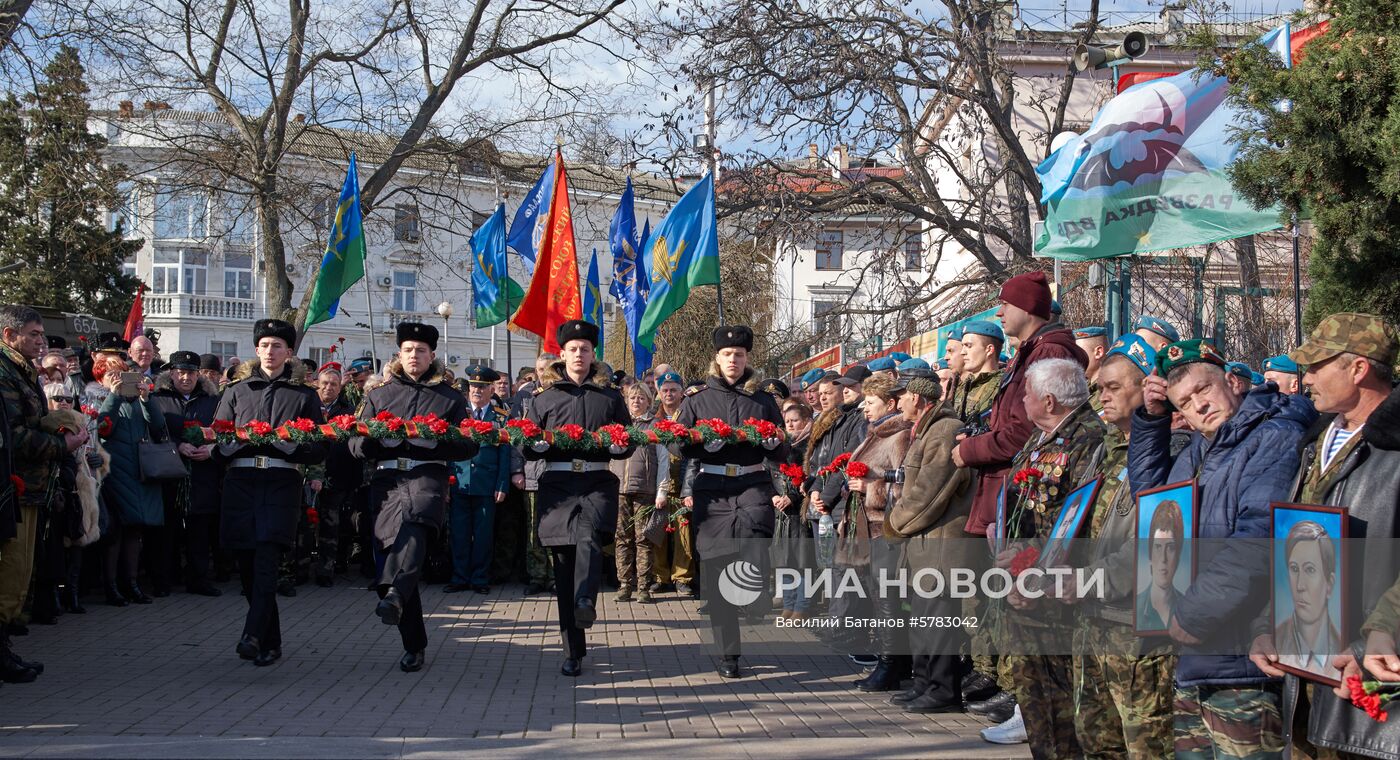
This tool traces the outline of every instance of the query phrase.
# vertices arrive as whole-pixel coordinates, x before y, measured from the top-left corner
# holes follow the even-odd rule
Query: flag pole
[[[501,274],[500,293],[504,296],[506,318],[505,322],[506,368],[506,376],[511,379],[513,370],[512,353],[512,338],[509,326],[512,314],[509,293],[510,276],[509,278],[510,261],[508,249],[505,253],[505,265]],[[498,209],[502,207],[502,196],[499,171],[494,176],[495,201]],[[492,361],[495,362],[495,328],[493,325],[492,342]],[[513,387],[513,378],[510,383]]]
[[[379,363],[377,357],[374,322],[373,318],[374,308],[372,304],[371,295],[369,284],[368,264],[366,261],[366,273],[363,279],[366,296],[366,301],[370,340],[371,357],[375,367],[375,372],[377,372]]]

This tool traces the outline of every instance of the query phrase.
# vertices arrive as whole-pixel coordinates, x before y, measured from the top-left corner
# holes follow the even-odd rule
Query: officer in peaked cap
[[[721,659],[716,672],[724,678],[740,678],[739,608],[719,594],[721,574],[732,566],[757,568],[762,578],[775,525],[773,500],[776,495],[767,464],[786,461],[789,447],[777,436],[752,444],[729,444],[719,440],[681,446],[679,454],[695,461],[695,476],[684,495],[693,498],[697,554],[704,577],[701,585]],[[767,421],[781,431],[784,420],[773,398],[763,393],[752,393],[744,388],[755,372],[749,367],[754,335],[748,326],[734,325],[717,327],[712,335],[715,354],[705,385],[687,392],[676,421],[690,428],[702,419],[717,419],[737,428],[750,418]],[[765,594],[760,600],[765,611],[769,601]],[[749,615],[760,610],[750,605]]]
[[[780,403],[790,397],[791,393],[787,385],[780,380],[775,378],[768,378],[760,383],[759,389],[774,397],[775,401]]]
[[[247,614],[243,634],[236,648],[238,655],[260,666],[273,665],[281,656],[281,631],[275,591],[282,554],[293,544],[300,515],[304,466],[321,462],[328,452],[326,443],[296,443],[254,444],[236,442],[215,446],[214,456],[226,466],[220,510],[220,544],[236,553],[244,587],[249,589]],[[255,421],[275,426],[298,419],[308,419],[317,424],[324,423],[317,393],[303,382],[303,369],[292,353],[296,342],[296,328],[281,319],[256,320],[253,332],[256,359],[241,363],[221,398],[213,420],[230,422],[241,428]]]
[[[512,453],[511,447],[502,445],[482,445],[475,456],[455,463],[456,483],[451,496],[450,523],[452,577],[443,590],[446,594],[471,590],[481,594],[489,593],[490,569],[492,558],[493,531],[497,506],[505,500],[509,487]],[[492,405],[494,384],[502,376],[490,367],[476,363],[464,371],[469,407],[468,413],[473,419],[503,427],[510,417],[509,409]]]
[[[636,445],[588,449],[566,449],[541,441],[524,448],[525,458],[544,461],[544,470],[537,481],[537,533],[541,544],[550,550],[553,557],[559,621],[566,656],[560,673],[573,678],[582,673],[582,659],[586,654],[586,631],[597,619],[596,600],[603,579],[603,546],[616,530],[620,481],[609,469],[609,460],[629,458]],[[555,333],[562,357],[544,369],[541,388],[536,392],[526,417],[544,429],[557,429],[565,425],[577,425],[589,432],[610,424],[631,425],[632,419],[619,392],[606,386],[607,378],[600,376],[595,354],[599,334],[598,327],[581,319],[562,323]]]
[[[385,625],[397,625],[404,650],[398,665],[405,672],[416,672],[424,666],[427,641],[419,589],[426,554],[445,524],[454,462],[475,455],[478,445],[469,441],[381,441],[367,436],[350,439],[350,453],[369,464],[373,471],[370,486],[370,505],[375,517],[374,539],[377,550],[386,556],[375,588],[380,598],[374,612]],[[387,369],[385,382],[366,391],[357,416],[367,422],[385,411],[405,421],[414,416],[435,416],[456,427],[468,416],[466,399],[445,381],[443,367],[435,358],[439,335],[436,328],[422,323],[402,322],[395,328],[399,350]]]
[[[93,349],[93,353],[101,353],[123,355],[129,350],[130,346],[129,342],[122,338],[121,334],[114,332],[104,332],[99,334],[96,344]]]

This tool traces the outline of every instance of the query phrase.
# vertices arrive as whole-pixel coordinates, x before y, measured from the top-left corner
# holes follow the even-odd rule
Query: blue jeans
[[[453,570],[451,582],[456,584],[485,585],[489,584],[494,521],[496,504],[493,495],[470,495],[453,489],[449,524]]]

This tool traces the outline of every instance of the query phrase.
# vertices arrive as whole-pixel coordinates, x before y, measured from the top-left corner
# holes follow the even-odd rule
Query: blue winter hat
[[[973,334],[982,336],[1000,342],[1004,342],[1004,333],[1001,327],[997,323],[987,320],[975,320],[965,324],[963,327],[963,335]]]
[[[1156,358],[1157,352],[1141,337],[1133,333],[1128,333],[1118,338],[1107,353],[1108,356],[1119,355],[1126,357],[1145,375],[1150,375],[1156,365]]]
[[[871,372],[884,371],[892,371],[896,369],[896,362],[891,356],[883,356],[869,361],[866,366]]]

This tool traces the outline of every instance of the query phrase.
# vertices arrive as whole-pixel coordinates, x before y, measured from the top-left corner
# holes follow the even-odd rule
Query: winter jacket
[[[636,447],[631,457],[624,459],[615,459],[610,462],[609,469],[619,478],[619,494],[645,497],[649,500],[653,499],[656,492],[657,482],[658,450],[656,446],[641,445]],[[639,425],[650,426],[652,421],[650,417],[633,420]]]
[[[966,537],[963,529],[970,509],[974,483],[973,470],[955,466],[951,457],[957,432],[963,424],[948,406],[928,410],[918,421],[903,461],[904,482],[899,500],[886,513],[883,525],[884,536],[893,539],[907,538],[917,535],[928,535],[941,539],[962,539]]]
[[[1365,631],[1342,631],[1344,641],[1350,641],[1352,648],[1363,647],[1368,630],[1379,629],[1394,633],[1398,619],[1379,607],[1391,584],[1400,576],[1400,555],[1393,550],[1400,533],[1400,417],[1400,391],[1395,391],[1371,414],[1358,435],[1353,436],[1338,453],[1327,470],[1321,470],[1320,453],[1328,429],[1336,415],[1321,416],[1305,436],[1299,474],[1295,481],[1293,502],[1348,507],[1349,532],[1347,558],[1354,595],[1343,600],[1343,609],[1358,610]],[[1317,746],[1370,756],[1400,758],[1400,721],[1375,722],[1364,711],[1337,697],[1327,688],[1313,688],[1307,738]],[[1286,678],[1283,702],[1288,716],[1299,698],[1300,679],[1291,675]],[[1285,722],[1286,733],[1292,724]]]
[[[864,489],[861,503],[863,515],[867,521],[871,536],[882,536],[886,511],[899,500],[902,486],[895,482],[898,470],[903,463],[910,444],[908,432],[914,425],[896,412],[871,427],[868,436],[853,453],[851,462],[862,462],[869,467],[869,474],[864,480]]]
[[[19,506],[44,508],[52,496],[60,462],[67,452],[63,437],[40,430],[40,421],[47,413],[47,400],[39,386],[37,371],[23,356],[10,347],[0,344],[0,394],[7,430],[4,441],[6,455],[12,474],[23,480],[25,486],[23,496],[16,494],[7,477],[2,485],[4,501],[0,503],[0,542],[15,536],[14,525],[21,519]]]
[[[1127,467],[1128,441],[1116,427],[1109,427],[1104,435],[1103,456],[1096,473],[1103,478],[1095,500],[1088,530],[1085,534],[1092,540],[1080,543],[1088,552],[1083,566],[1087,575],[1101,570],[1105,585],[1102,599],[1086,599],[1080,603],[1085,614],[1119,624],[1134,625],[1135,578],[1138,516],[1133,490],[1129,483]]]
[[[164,417],[150,402],[139,398],[129,399],[114,393],[109,396],[99,411],[100,428],[105,431],[103,444],[111,458],[112,472],[104,484],[104,494],[107,503],[122,526],[160,526],[164,524],[164,507],[161,484],[142,482],[139,455],[139,444],[143,441],[162,441],[168,438]]]
[[[374,535],[378,546],[385,551],[395,544],[400,527],[405,523],[423,524],[435,531],[442,529],[450,502],[449,479],[453,472],[453,462],[476,456],[478,445],[470,441],[402,441],[393,446],[367,436],[350,439],[350,453],[374,467],[384,460],[417,460],[428,463],[405,469],[374,469],[371,478],[371,505],[375,515]],[[358,413],[360,420],[370,420],[383,411],[405,420],[418,416],[435,415],[455,427],[469,416],[469,405],[463,395],[445,382],[442,366],[435,360],[418,379],[410,377],[396,358],[387,366],[387,380],[381,385],[367,389]]]
[[[996,501],[1011,461],[1031,437],[1033,425],[1026,415],[1023,400],[1026,369],[1035,362],[1047,358],[1069,358],[1087,368],[1089,358],[1075,342],[1072,332],[1060,323],[1048,323],[1022,344],[1002,375],[987,424],[990,431],[964,440],[959,448],[964,463],[978,470],[979,479],[972,510],[966,529],[970,534],[985,535],[989,524],[995,521]]]
[[[861,401],[840,405],[840,413],[827,433],[817,445],[822,449],[813,457],[815,466],[826,466],[842,454],[853,453],[866,437],[868,424],[861,407]],[[846,499],[841,495],[846,486],[846,477],[842,471],[826,475],[815,475],[815,469],[812,473],[816,478],[813,489],[819,491],[833,518],[838,523],[843,520],[846,512]]]
[[[1204,642],[1197,647],[1183,646],[1175,681],[1182,686],[1251,684],[1267,679],[1245,656],[1252,639],[1249,622],[1259,615],[1269,599],[1270,570],[1271,503],[1289,501],[1299,461],[1299,441],[1318,415],[1305,396],[1280,394],[1271,382],[1248,392],[1236,413],[1220,427],[1212,440],[1194,433],[1191,442],[1174,460],[1170,457],[1171,415],[1151,416],[1142,407],[1134,413],[1128,454],[1130,483],[1134,492],[1196,478],[1198,491],[1197,528],[1197,576],[1172,614],[1182,629]],[[1218,539],[1266,539],[1248,541]]]
[[[182,442],[185,423],[190,422],[206,427],[212,424],[219,402],[219,392],[212,382],[199,378],[188,399],[176,391],[170,374],[166,372],[158,377],[150,401],[151,406],[162,416],[170,439],[177,442]],[[218,513],[221,493],[222,467],[212,458],[200,461],[185,459],[190,471],[190,477],[183,483],[177,482],[164,484],[164,498],[173,506],[183,490],[188,500],[186,506],[190,514],[213,515]]]

